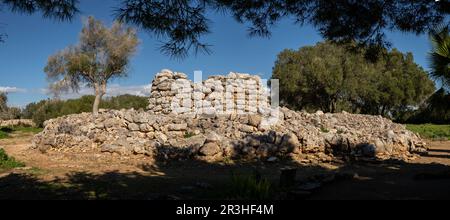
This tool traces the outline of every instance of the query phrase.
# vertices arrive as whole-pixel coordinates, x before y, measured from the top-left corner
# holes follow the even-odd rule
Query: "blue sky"
[[[306,45],[312,45],[322,40],[315,29],[309,26],[300,27],[287,20],[281,22],[273,30],[272,38],[249,38],[246,31],[246,26],[238,23],[225,15],[211,15],[211,21],[212,33],[203,38],[205,42],[213,45],[211,55],[202,55],[192,56],[183,60],[174,60],[160,53],[158,49],[158,41],[146,32],[139,30],[139,36],[142,42],[137,53],[132,59],[129,77],[112,81],[110,89],[110,94],[123,93],[143,94],[142,92],[151,81],[155,73],[162,69],[170,69],[175,71],[184,72],[192,78],[194,70],[203,70],[204,76],[216,74],[224,74],[232,71],[259,74],[265,78],[269,78],[275,60],[278,53],[286,48],[297,49]],[[27,15],[12,13],[5,9],[0,12],[0,31],[9,35],[5,43],[0,43],[0,90],[9,91],[9,104],[13,106],[24,106],[29,103],[47,98],[45,91],[47,84],[43,69],[49,56],[62,49],[78,41],[78,36],[82,26],[82,18],[92,15],[110,25],[113,19],[112,10],[118,1],[108,0],[82,0],[80,5],[81,13],[71,22],[60,22],[52,20],[44,19],[39,14]],[[395,47],[404,52],[413,52],[416,62],[427,69],[426,55],[431,48],[426,35],[416,36],[412,34],[396,33],[389,33],[388,37]],[[88,90],[82,90],[82,94],[91,92]]]

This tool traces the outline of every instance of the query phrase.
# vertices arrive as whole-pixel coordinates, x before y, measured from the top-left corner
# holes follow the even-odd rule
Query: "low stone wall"
[[[0,127],[15,126],[24,126],[35,127],[35,123],[30,119],[16,119],[12,120],[0,120]]]
[[[46,121],[44,131],[34,137],[33,147],[44,152],[50,150],[107,152],[116,153],[120,155],[144,154],[154,158],[171,159],[188,159],[221,160],[225,158],[258,158],[262,160],[275,161],[286,157],[302,163],[323,162],[332,160],[333,156],[342,155],[368,157],[376,157],[384,159],[394,158],[406,160],[414,153],[426,151],[424,144],[417,135],[407,130],[402,125],[396,124],[389,120],[378,116],[358,115],[345,113],[333,114],[295,112],[282,107],[279,116],[279,121],[268,129],[261,125],[264,120],[258,115],[231,115],[227,117],[192,117],[168,115],[158,115],[144,111],[126,110],[121,111],[111,110],[102,110],[96,118],[90,113],[66,116]]]

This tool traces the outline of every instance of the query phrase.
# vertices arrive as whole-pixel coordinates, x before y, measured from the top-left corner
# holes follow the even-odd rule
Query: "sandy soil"
[[[27,167],[4,171],[0,171],[0,199],[158,199],[166,199],[175,198],[188,199],[199,198],[203,199],[222,198],[224,190],[229,182],[232,173],[250,174],[257,170],[266,178],[277,184],[281,168],[287,166],[294,166],[298,168],[297,179],[305,181],[319,174],[351,173],[352,178],[337,179],[312,190],[309,195],[300,199],[450,199],[450,141],[430,142],[430,155],[423,156],[418,159],[408,163],[397,161],[386,161],[382,163],[338,163],[338,162],[313,166],[307,166],[288,162],[281,164],[256,163],[236,164],[231,163],[211,164],[199,161],[165,163],[151,160],[144,156],[121,157],[103,153],[86,153],[49,152],[44,154],[36,150],[30,150],[32,134],[14,134],[13,138],[0,140],[0,148],[4,148],[8,154],[25,163]]]

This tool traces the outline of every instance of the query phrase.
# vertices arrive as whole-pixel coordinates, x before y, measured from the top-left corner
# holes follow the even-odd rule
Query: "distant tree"
[[[425,70],[414,62],[412,53],[403,54],[395,48],[384,55],[378,62],[373,65],[376,74],[372,74],[372,85],[370,93],[366,93],[361,99],[365,101],[360,106],[364,113],[384,115],[388,115],[394,118],[399,118],[406,112],[421,105],[435,90],[434,84]]]
[[[108,81],[114,78],[127,76],[127,66],[129,63],[129,59],[134,53],[138,44],[138,39],[135,30],[124,27],[120,22],[115,22],[110,29],[104,26],[100,21],[96,20],[92,17],[89,17],[81,32],[79,44],[71,46],[50,57],[49,57],[47,65],[44,70],[51,84],[50,85],[51,90],[61,90],[66,91],[70,89],[78,91],[81,85],[86,85],[95,89],[95,100],[93,104],[93,113],[97,115],[100,102],[106,91]]]
[[[331,43],[320,43],[315,46],[302,47],[299,51],[290,50],[286,50],[280,53],[274,67],[272,78],[280,79],[280,93],[281,101],[296,109],[309,109],[314,110],[321,109],[328,112],[335,112],[338,108],[338,104],[344,104],[345,99],[352,99],[357,100],[356,95],[360,93],[359,89],[364,88],[369,89],[370,84],[367,77],[360,76],[366,69],[365,76],[372,74],[372,69],[369,69],[363,57],[352,53],[347,52],[345,48]]]
[[[432,46],[433,48],[430,54],[430,62],[432,71],[431,72],[432,76],[437,79],[442,81],[444,87],[450,87],[450,26],[445,26],[440,28],[435,29],[430,32],[430,38],[432,42]]]
[[[7,111],[7,103],[8,97],[7,99],[7,94],[3,92],[0,92],[0,112],[4,112]]]
[[[79,11],[77,7],[78,0],[0,0],[0,9],[2,9],[2,6],[8,7],[11,11],[20,13],[31,14],[38,12],[42,13],[43,17],[56,19],[63,20],[71,20]],[[3,42],[6,36],[7,35],[2,33],[0,36],[0,42]]]
[[[335,112],[344,110],[356,113],[378,114],[393,117],[397,117],[407,110],[422,103],[434,90],[434,85],[422,68],[415,64],[411,53],[403,54],[397,50],[385,51],[384,55],[378,62],[370,62],[364,58],[364,51],[348,51],[345,45],[339,45],[329,42],[325,42],[312,46],[304,47],[297,51],[293,50],[286,50],[280,53],[273,69],[272,78],[280,79],[280,95],[282,103],[297,109],[314,110],[321,110],[329,112]]]
[[[8,107],[7,103],[8,101],[7,93],[3,92],[0,92],[0,120],[4,120],[17,119],[21,118],[21,109],[16,107]]]
[[[37,102],[28,104],[22,111],[22,118],[33,119],[36,125],[42,127],[44,122],[47,120],[65,115],[76,114],[84,112],[88,112],[92,110],[92,104],[95,100],[95,96],[89,95],[75,99],[63,100],[44,100]],[[118,109],[116,110],[133,108],[135,109],[146,108],[148,105],[148,97],[143,97],[131,95],[122,95],[114,97],[106,97],[100,105],[101,108],[108,109]]]

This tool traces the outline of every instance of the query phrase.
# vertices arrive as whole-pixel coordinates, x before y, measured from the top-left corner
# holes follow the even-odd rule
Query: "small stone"
[[[222,139],[222,137],[215,132],[213,131],[209,132],[206,136],[206,141],[207,143],[214,142],[220,142]]]
[[[260,115],[256,114],[250,114],[248,118],[248,121],[249,125],[256,127],[258,127],[260,124],[262,119]]]
[[[168,137],[164,134],[160,132],[159,132],[155,134],[157,141],[158,141],[162,144],[166,143],[168,141]]]
[[[271,157],[267,159],[267,162],[277,162],[278,160],[278,158],[276,157]]]
[[[169,124],[168,126],[168,130],[171,131],[183,131],[187,130],[187,124],[185,123],[181,124]]]
[[[140,129],[139,125],[135,123],[131,123],[128,125],[128,129],[132,131],[139,131]]]

